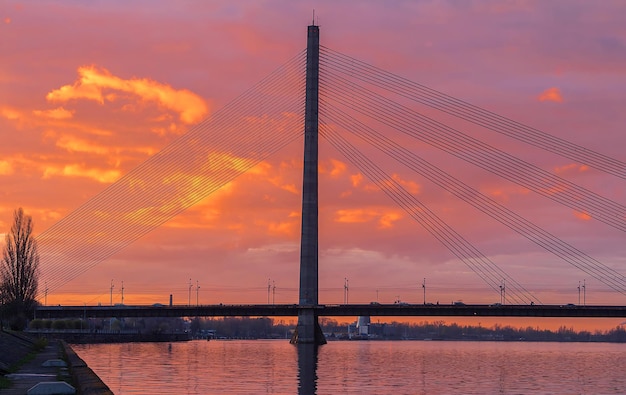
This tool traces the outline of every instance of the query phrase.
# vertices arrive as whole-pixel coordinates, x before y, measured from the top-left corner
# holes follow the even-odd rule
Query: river
[[[470,342],[442,341],[336,341],[320,347],[315,361],[313,349],[290,345],[287,340],[213,340],[172,343],[143,343],[76,345],[72,346],[77,353],[116,394],[285,394],[306,393],[329,394],[345,393],[354,394],[620,394],[626,393],[626,344],[596,343]]]

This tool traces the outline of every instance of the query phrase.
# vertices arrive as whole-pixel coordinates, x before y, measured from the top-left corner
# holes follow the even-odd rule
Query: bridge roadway
[[[470,304],[466,305],[400,304],[367,304],[321,305],[314,307],[301,307],[297,305],[234,305],[220,304],[212,305],[189,306],[185,305],[163,306],[159,305],[145,306],[118,305],[112,306],[40,306],[36,312],[36,318],[92,318],[121,317],[235,317],[248,316],[258,317],[271,316],[297,316],[300,309],[315,309],[318,316],[338,317],[343,316],[387,316],[391,317],[412,316],[439,316],[520,317],[606,317],[626,318],[626,306],[611,306],[551,305],[494,305]]]

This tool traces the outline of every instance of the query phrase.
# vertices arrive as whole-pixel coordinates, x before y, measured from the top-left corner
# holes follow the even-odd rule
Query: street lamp
[[[199,290],[200,288],[198,280],[195,282],[197,283],[196,286],[197,284],[196,291],[196,305],[199,306]]]

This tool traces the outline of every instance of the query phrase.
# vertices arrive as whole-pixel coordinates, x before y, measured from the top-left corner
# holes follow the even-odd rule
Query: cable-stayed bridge
[[[621,181],[626,179],[626,163],[514,121],[353,58],[319,44],[319,27],[310,25],[307,49],[298,54],[209,118],[192,127],[188,132],[79,207],[39,236],[42,259],[42,280],[52,292],[166,222],[303,136],[305,143],[303,191],[300,301],[294,306],[274,307],[256,311],[277,315],[297,311],[306,315],[312,322],[328,311],[336,315],[348,315],[356,310],[346,307],[325,309],[318,304],[317,263],[318,256],[317,209],[317,140],[319,136],[338,152],[482,280],[487,288],[501,296],[505,285],[507,303],[520,306],[520,315],[549,310],[558,316],[572,316],[598,313],[585,308],[544,310],[527,308],[543,305],[528,284],[521,284],[455,230],[361,149],[362,143],[371,146],[382,156],[390,158],[547,251],[614,291],[626,296],[626,278],[614,268],[592,257],[419,155],[407,146],[406,142],[428,146],[495,175],[619,231],[626,232],[626,206],[449,126],[415,109],[415,104],[440,112],[602,172]],[[396,309],[397,315],[433,314],[445,308],[428,306],[429,310]],[[457,306],[458,314],[485,312],[506,315],[505,309],[469,310],[467,306]],[[382,306],[362,307],[384,315]],[[61,313],[61,309],[47,308],[47,314]],[[119,309],[118,314],[132,314],[133,309]],[[251,108],[261,113],[261,117],[250,117]],[[606,316],[621,315],[605,310]]]

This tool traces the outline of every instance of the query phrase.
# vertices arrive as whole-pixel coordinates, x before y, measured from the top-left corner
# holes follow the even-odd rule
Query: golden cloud
[[[563,99],[559,89],[555,87],[552,87],[544,91],[538,96],[538,100],[543,102],[544,101],[551,101],[560,103],[563,102]]]
[[[102,104],[106,101],[115,101],[118,96],[104,90],[111,90],[136,95],[142,100],[156,103],[170,110],[177,112],[181,121],[188,124],[197,122],[207,115],[208,107],[203,99],[189,90],[183,89],[177,90],[168,85],[145,78],[139,78],[123,79],[114,75],[104,68],[93,66],[83,66],[78,68],[78,80],[72,85],[65,85],[48,93],[46,99],[52,102],[65,102],[78,99],[92,100]]]
[[[89,168],[76,164],[68,164],[70,165],[56,166],[48,166],[44,171],[43,178],[49,178],[55,176],[83,177],[92,179],[102,183],[111,183],[117,180],[120,176],[120,170],[104,170],[93,168]]]
[[[109,154],[109,149],[105,147],[94,144],[85,140],[79,139],[72,136],[67,135],[63,135],[58,138],[55,145],[70,152],[80,152],[93,153],[103,155]]]

